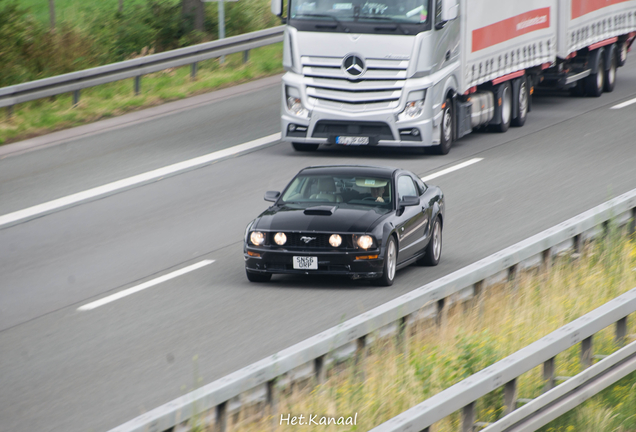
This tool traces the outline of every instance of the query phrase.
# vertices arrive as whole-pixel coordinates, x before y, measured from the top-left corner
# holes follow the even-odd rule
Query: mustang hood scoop
[[[332,215],[335,211],[337,207],[335,206],[317,206],[313,207],[306,208],[303,213],[306,215],[321,215],[328,216]]]

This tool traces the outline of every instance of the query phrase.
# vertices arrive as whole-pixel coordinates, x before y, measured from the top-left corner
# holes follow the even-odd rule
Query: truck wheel
[[[271,278],[272,275],[269,273],[259,273],[251,272],[246,269],[246,273],[247,279],[251,282],[268,282]]]
[[[588,96],[595,97],[599,97],[603,92],[605,80],[605,70],[602,49],[599,49],[597,54],[598,58],[598,64],[597,73],[591,74],[585,78],[585,82],[586,92]]]
[[[444,103],[443,113],[441,123],[441,131],[440,144],[434,147],[435,153],[442,155],[448,154],[452,145],[454,125],[454,116],[451,99],[449,97]]]
[[[295,143],[296,142],[292,143],[293,148],[297,151],[315,151],[319,148],[319,144],[315,144]]]
[[[523,76],[520,83],[518,87],[518,91],[514,99],[518,105],[518,112],[517,117],[511,120],[511,125],[515,127],[520,127],[524,125],[527,117],[529,103],[529,94],[528,90],[527,81]]]
[[[500,123],[495,126],[495,130],[503,133],[507,131],[509,127],[511,122],[512,112],[512,92],[510,82],[503,82],[505,83],[499,84],[500,88],[497,92],[498,98],[496,95],[496,98],[501,100],[501,102],[498,100],[495,101],[496,104],[500,104]]]
[[[614,45],[612,45],[608,56],[608,65],[605,73],[604,92],[612,92],[615,86],[617,69],[617,65],[616,50]]]

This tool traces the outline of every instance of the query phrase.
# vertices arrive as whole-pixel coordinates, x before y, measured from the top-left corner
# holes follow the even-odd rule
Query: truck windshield
[[[378,0],[374,2],[355,0],[289,0],[289,10],[291,19],[308,20],[325,20],[337,23],[350,22],[377,22],[381,20],[389,22],[411,24],[423,24],[429,21],[429,0]]]

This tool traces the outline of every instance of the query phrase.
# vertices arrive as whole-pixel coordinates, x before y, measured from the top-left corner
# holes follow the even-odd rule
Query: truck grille
[[[301,60],[305,79],[307,95],[311,104],[318,106],[352,112],[361,112],[397,108],[406,77],[409,60],[370,59],[366,60],[367,69],[360,79],[354,79],[341,68],[343,59],[339,57],[315,57],[303,56]]]

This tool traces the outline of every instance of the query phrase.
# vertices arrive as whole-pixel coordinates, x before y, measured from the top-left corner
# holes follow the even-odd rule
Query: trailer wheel
[[[499,123],[495,125],[495,130],[502,133],[507,131],[511,123],[512,117],[512,88],[509,81],[499,84],[499,90],[498,88],[495,104],[499,105],[500,114]]]
[[[315,151],[319,148],[319,144],[313,144],[297,143],[295,142],[291,144],[296,151]]]
[[[603,92],[605,80],[604,53],[603,49],[599,49],[597,53],[592,54],[598,56],[597,65],[597,72],[592,74],[585,78],[585,82],[586,92],[588,96],[595,97],[599,97]]]
[[[441,123],[441,131],[440,144],[434,147],[435,152],[440,155],[448,154],[452,145],[454,125],[454,115],[452,107],[452,102],[449,97],[444,103],[443,113]]]
[[[527,117],[529,102],[529,95],[526,77],[522,77],[518,86],[517,86],[517,91],[514,100],[517,105],[517,116],[511,121],[511,125],[515,127],[520,127],[524,125]]]
[[[604,92],[612,92],[615,86],[617,69],[617,62],[616,49],[614,44],[609,49],[609,54],[607,55],[608,65],[605,73]]]

